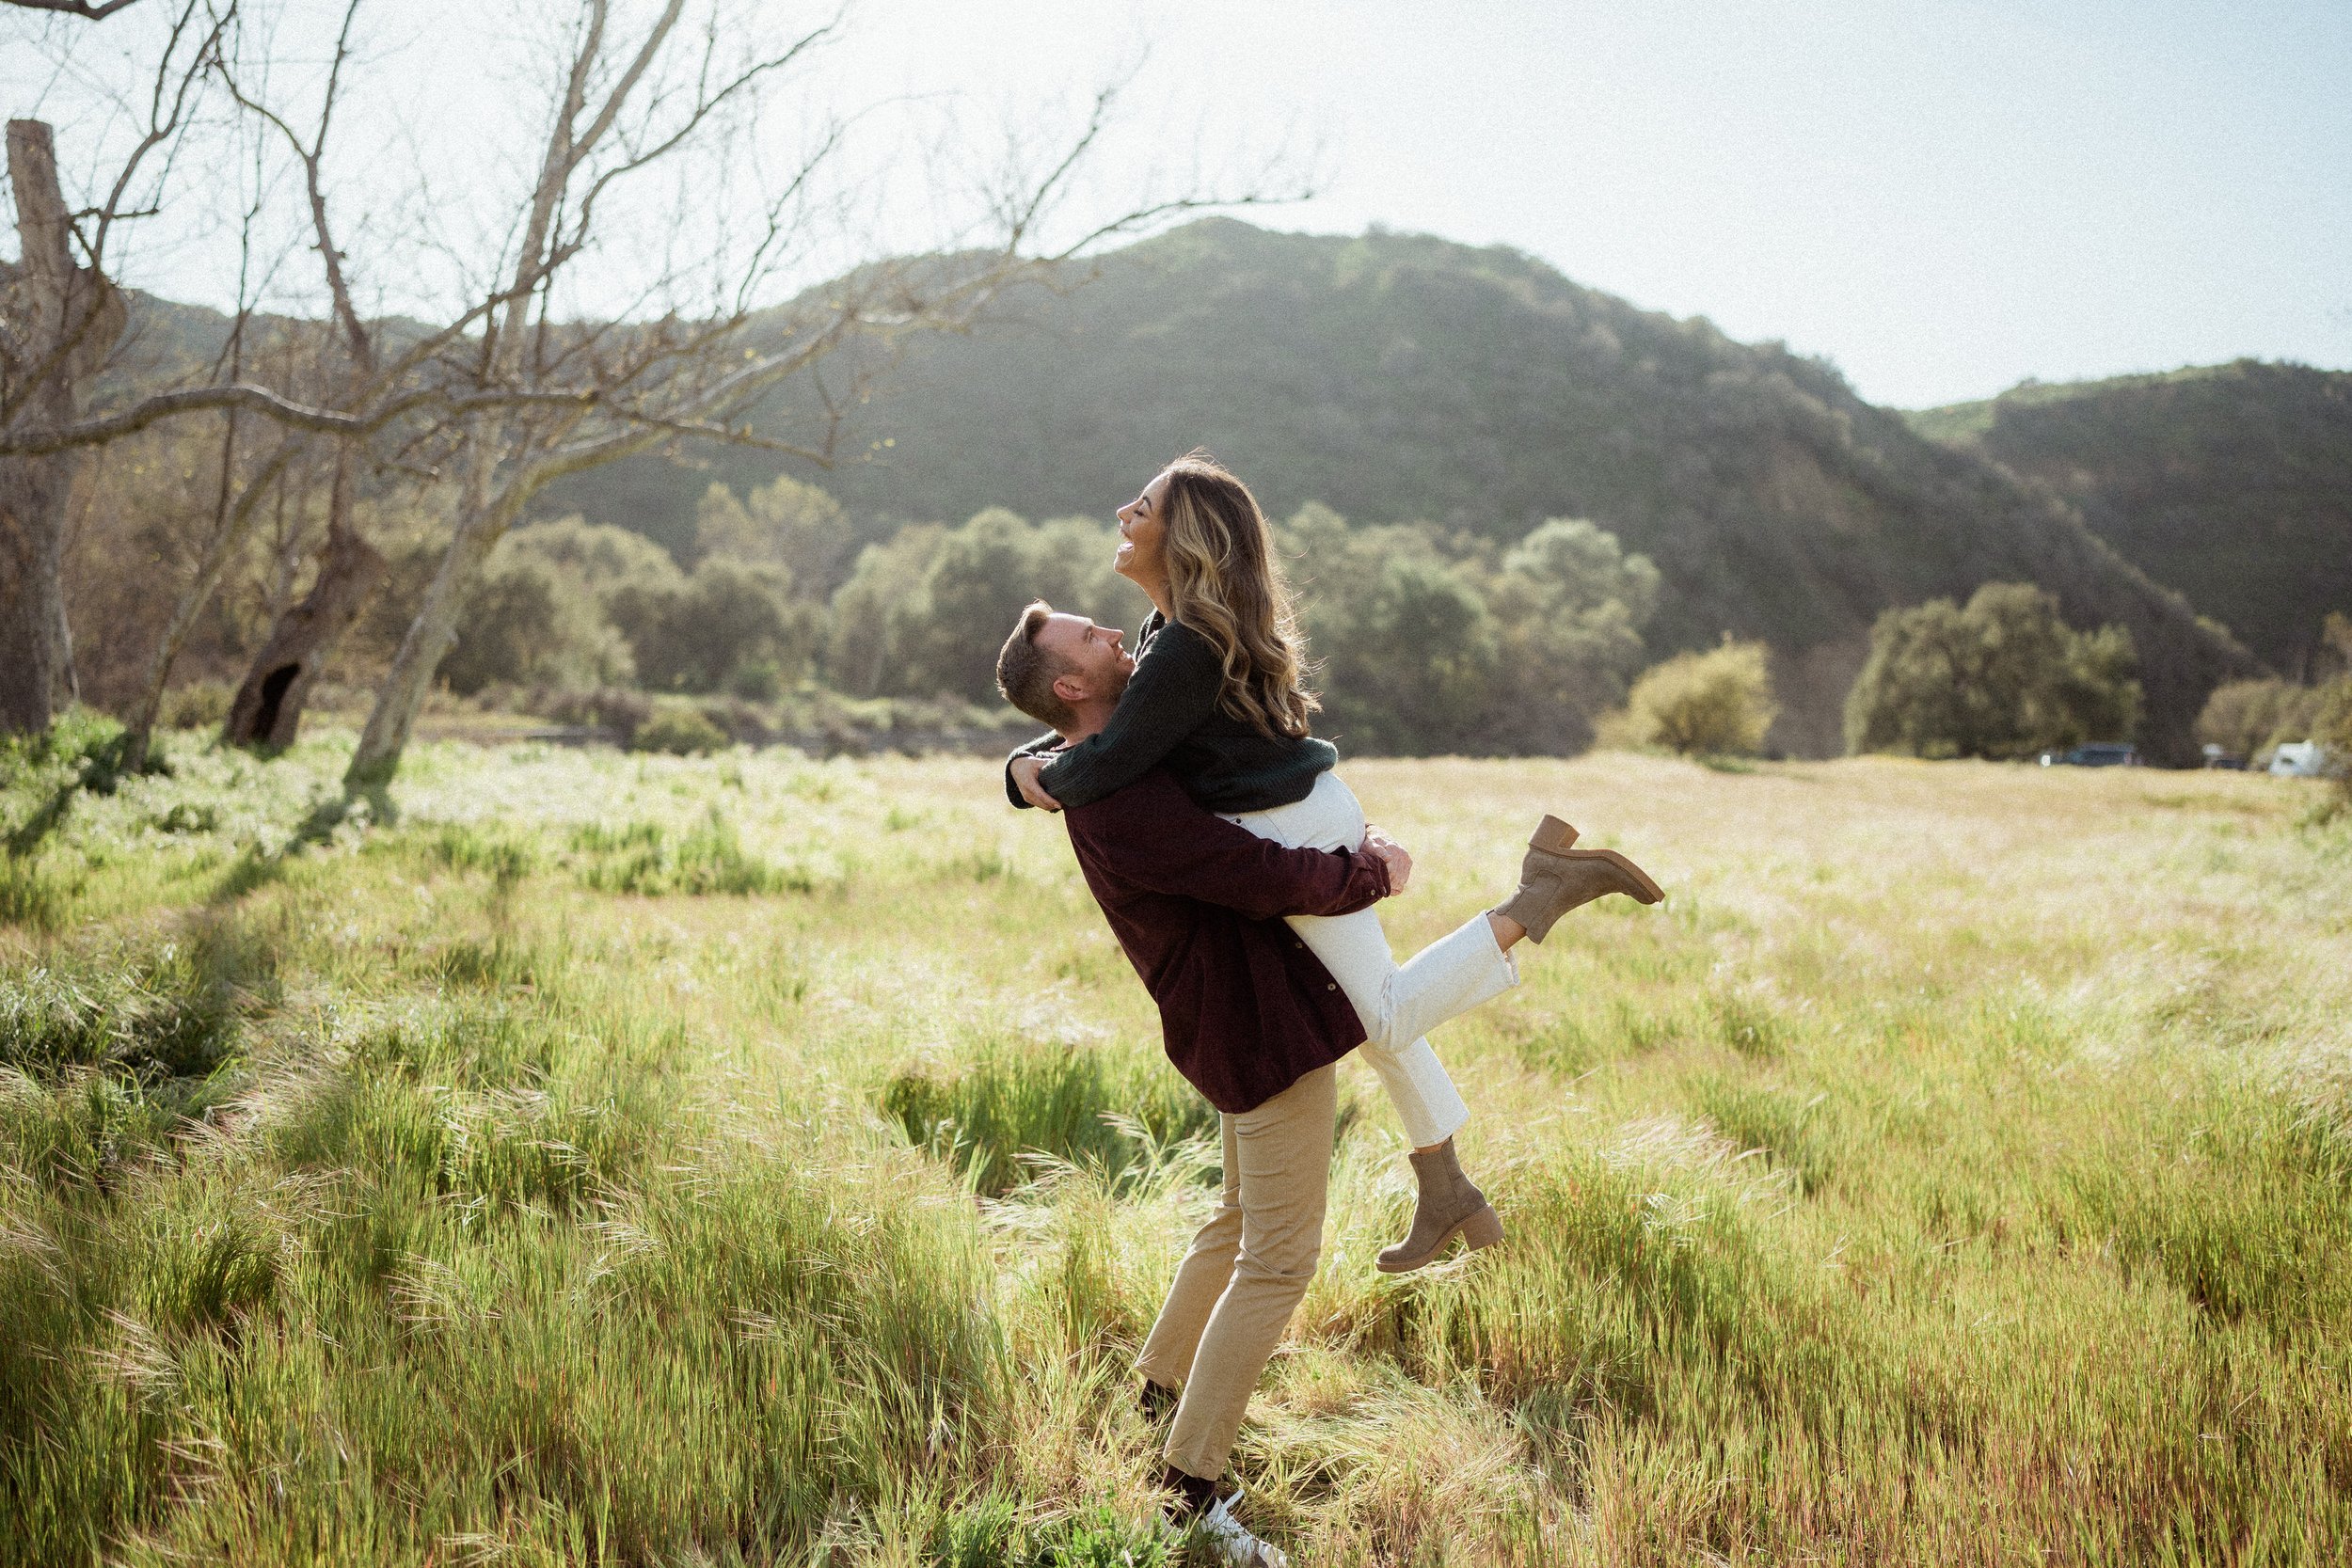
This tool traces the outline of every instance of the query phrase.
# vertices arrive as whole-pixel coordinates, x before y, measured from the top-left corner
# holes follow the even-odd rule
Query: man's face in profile
[[[1039,629],[1034,640],[1038,647],[1064,672],[1057,679],[1057,691],[1070,703],[1118,699],[1134,669],[1134,657],[1124,649],[1122,630],[1097,626],[1089,618],[1067,612],[1055,612]]]

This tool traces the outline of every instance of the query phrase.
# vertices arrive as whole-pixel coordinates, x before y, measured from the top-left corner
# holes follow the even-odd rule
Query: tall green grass
[[[0,768],[0,1564],[399,1561],[1108,1564],[1203,1560],[1152,1521],[1153,1429],[1134,1405],[1129,1365],[1176,1259],[1215,1194],[1216,1118],[1159,1060],[1156,1022],[1075,875],[1057,824],[1007,814],[987,766],[425,748],[384,810],[333,795],[348,738],[326,736],[267,763],[172,739],[167,772],[101,779],[78,740]],[[2038,770],[1872,762],[1723,773],[1642,758],[1350,767],[1351,783],[1420,856],[1419,886],[1387,916],[1403,948],[1486,900],[1538,804],[1636,852],[1671,889],[1664,911],[1596,906],[1525,957],[1523,986],[1437,1041],[1474,1107],[1462,1149],[1510,1227],[1504,1247],[1401,1278],[1370,1268],[1410,1208],[1398,1134],[1368,1075],[1349,1069],[1324,1266],[1254,1406],[1236,1462],[1257,1526],[1315,1563],[2335,1562],[2352,1543],[2352,838],[2267,779],[2048,778]]]

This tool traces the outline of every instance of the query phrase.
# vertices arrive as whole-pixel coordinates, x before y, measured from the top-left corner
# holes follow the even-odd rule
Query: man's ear
[[[1065,703],[1076,704],[1087,700],[1092,695],[1086,683],[1075,673],[1066,673],[1056,677],[1050,688],[1054,694]]]

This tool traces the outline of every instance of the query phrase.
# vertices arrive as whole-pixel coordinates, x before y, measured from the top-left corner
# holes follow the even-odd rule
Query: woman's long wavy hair
[[[1173,618],[1202,637],[1220,657],[1223,673],[1220,707],[1269,736],[1304,736],[1319,702],[1306,685],[1307,664],[1290,593],[1275,557],[1270,527],[1247,484],[1198,448],[1168,466],[1163,503],[1164,545]]]

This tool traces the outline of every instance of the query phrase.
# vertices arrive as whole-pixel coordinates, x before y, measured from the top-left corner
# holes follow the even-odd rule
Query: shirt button
[[[1327,983],[1327,990],[1336,990],[1336,983]]]

